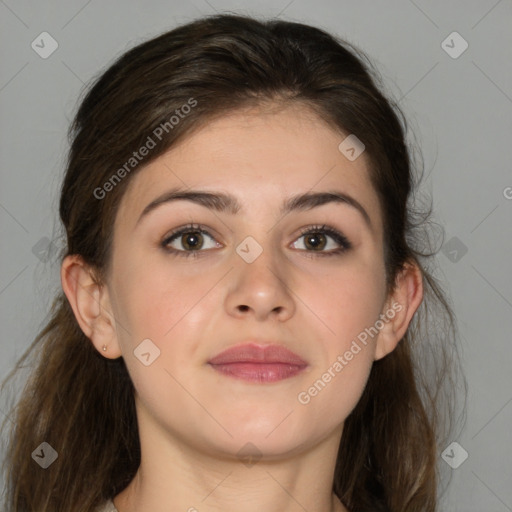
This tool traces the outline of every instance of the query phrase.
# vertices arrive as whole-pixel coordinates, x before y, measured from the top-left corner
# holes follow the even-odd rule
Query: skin
[[[370,183],[365,153],[351,163],[337,148],[347,134],[339,134],[302,105],[281,109],[253,108],[225,116],[205,125],[134,175],[124,195],[115,221],[111,271],[105,283],[97,284],[79,256],[66,256],[61,271],[62,285],[82,329],[104,358],[124,357],[136,390],[136,404],[141,442],[141,465],[135,479],[113,501],[120,512],[185,510],[213,511],[326,512],[347,510],[331,491],[336,457],[344,422],[363,392],[373,362],[391,352],[403,336],[423,296],[421,272],[411,264],[400,274],[393,296],[386,297],[382,221],[377,195]],[[223,349],[247,340],[286,345],[310,364],[298,375],[275,383],[254,383],[223,376],[206,363]],[[238,199],[241,209],[235,216],[186,201],[163,204],[136,222],[146,206],[159,195],[175,186],[230,193]],[[393,302],[403,306],[335,377],[307,404],[299,403],[298,394],[309,389],[350,347],[355,337],[392,307]],[[335,202],[281,216],[278,211],[285,199],[298,193],[334,190],[349,194],[363,206],[372,222],[369,228],[360,212],[349,205]],[[174,230],[191,222],[203,224],[213,238],[204,235],[201,256],[185,258],[166,252],[159,244]],[[313,250],[300,229],[326,224],[343,233],[353,245],[347,252],[327,257]],[[160,349],[160,356],[146,367],[132,351],[148,337]],[[248,264],[235,249],[249,235],[264,249],[256,260]],[[249,442],[257,461],[249,466],[236,454]],[[324,254],[340,246],[327,234]],[[176,238],[170,247],[186,252],[182,237]]]

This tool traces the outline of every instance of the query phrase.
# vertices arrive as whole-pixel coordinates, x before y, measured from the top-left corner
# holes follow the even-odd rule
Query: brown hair
[[[109,274],[113,223],[120,200],[129,180],[143,165],[118,171],[151,136],[156,145],[143,160],[146,165],[209,120],[234,110],[268,101],[284,104],[298,102],[313,109],[325,122],[341,132],[355,134],[366,146],[372,184],[378,193],[384,223],[385,261],[388,288],[391,292],[398,272],[409,262],[414,262],[423,270],[424,299],[403,339],[391,354],[374,363],[363,396],[346,421],[336,464],[333,490],[350,511],[436,511],[438,495],[437,445],[443,440],[452,408],[451,393],[455,388],[456,330],[452,310],[440,286],[422,262],[434,255],[427,230],[431,207],[424,213],[413,204],[414,178],[411,152],[406,145],[407,126],[399,107],[384,95],[376,73],[364,55],[349,44],[317,28],[297,23],[224,14],[204,17],[169,31],[126,52],[94,82],[82,101],[70,130],[71,147],[60,196],[60,215],[68,242],[60,257],[78,253],[96,272],[99,283]],[[36,365],[13,411],[7,458],[7,491],[4,509],[12,512],[91,511],[103,501],[121,492],[135,475],[141,459],[133,389],[123,358],[112,360],[101,357],[80,328],[62,291],[52,305],[50,320],[17,364],[19,369],[32,352]],[[32,461],[31,452],[44,440],[59,453],[57,460],[45,471]],[[172,114],[180,115],[178,124],[169,120]]]

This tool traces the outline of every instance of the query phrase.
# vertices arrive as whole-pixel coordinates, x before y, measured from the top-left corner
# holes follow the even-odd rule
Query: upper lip
[[[308,365],[302,358],[293,352],[281,345],[273,344],[262,345],[254,343],[243,343],[229,348],[218,354],[208,361],[209,364],[217,365],[224,364],[245,362],[250,363],[277,363],[297,365],[302,366]]]

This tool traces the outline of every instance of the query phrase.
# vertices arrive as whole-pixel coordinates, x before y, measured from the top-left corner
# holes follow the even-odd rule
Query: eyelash
[[[314,257],[318,256],[323,257],[338,255],[346,252],[352,248],[352,245],[345,236],[335,229],[325,225],[313,225],[302,230],[298,238],[300,238],[308,234],[313,234],[322,233],[328,235],[337,243],[342,247],[327,252],[323,251],[316,251],[300,250],[307,253],[314,253],[310,257]],[[205,234],[209,236],[213,239],[214,238],[202,225],[196,224],[189,224],[173,232],[169,235],[161,242],[161,246],[165,251],[181,257],[199,257],[201,253],[207,252],[204,250],[189,251],[179,250],[168,247],[169,244],[180,236],[190,232]]]

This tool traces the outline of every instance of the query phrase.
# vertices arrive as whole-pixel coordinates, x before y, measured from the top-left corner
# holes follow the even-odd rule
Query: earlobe
[[[73,310],[76,319],[83,332],[91,341],[97,350],[105,357],[116,358],[122,356],[117,338],[114,318],[110,311],[110,303],[106,287],[99,284],[92,271],[79,255],[68,255],[64,260],[61,267],[61,282],[63,290]]]
[[[394,350],[405,334],[414,314],[419,307],[423,299],[423,278],[422,271],[416,263],[407,263],[397,277],[395,289],[386,302],[383,314],[387,317],[383,327],[380,331],[376,343],[375,360],[381,359]]]

